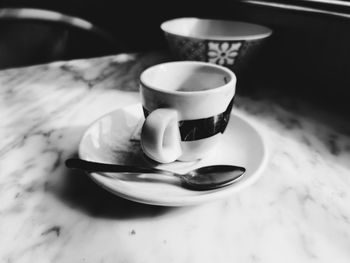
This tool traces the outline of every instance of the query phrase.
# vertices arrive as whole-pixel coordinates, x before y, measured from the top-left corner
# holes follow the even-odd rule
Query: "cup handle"
[[[161,163],[169,163],[174,161],[180,157],[182,153],[180,142],[181,140],[178,124],[178,114],[176,110],[164,108],[160,108],[153,111],[147,116],[142,128],[141,133],[141,146],[145,154],[152,159]]]

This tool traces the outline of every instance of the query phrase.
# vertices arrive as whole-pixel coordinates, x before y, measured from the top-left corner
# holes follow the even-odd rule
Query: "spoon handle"
[[[66,159],[65,165],[69,168],[78,169],[83,170],[89,172],[110,172],[133,173],[152,173],[174,175],[173,173],[153,168],[149,168],[133,166],[123,165],[112,164],[100,163],[89,161],[84,160],[76,158]]]

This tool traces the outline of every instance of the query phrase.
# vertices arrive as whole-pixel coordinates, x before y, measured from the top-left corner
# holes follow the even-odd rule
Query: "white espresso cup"
[[[190,161],[201,159],[209,154],[215,147],[222,136],[229,120],[235,94],[236,78],[235,74],[227,68],[209,63],[190,61],[181,61],[159,64],[148,68],[140,76],[140,92],[145,118],[141,133],[141,148],[149,158],[161,163],[168,163],[176,160],[185,161]]]

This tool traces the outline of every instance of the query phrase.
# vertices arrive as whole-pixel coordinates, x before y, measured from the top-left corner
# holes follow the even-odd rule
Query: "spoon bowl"
[[[242,176],[245,172],[245,168],[231,165],[217,165],[207,166],[195,169],[187,173],[183,174],[176,173],[169,171],[153,168],[132,166],[112,164],[93,162],[75,158],[66,160],[65,164],[69,168],[82,170],[88,172],[96,172],[109,177],[108,173],[153,173],[174,176],[180,179],[182,186],[194,190],[210,190],[230,185],[242,178]]]

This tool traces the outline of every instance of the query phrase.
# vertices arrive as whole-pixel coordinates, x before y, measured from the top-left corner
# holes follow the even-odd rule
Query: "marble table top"
[[[64,62],[0,71],[0,262],[202,262],[350,262],[350,122],[335,115],[287,98],[274,99],[237,96],[234,108],[258,127],[265,137],[269,153],[268,164],[259,180],[252,185],[227,198],[196,206],[173,208],[144,205],[119,198],[104,190],[82,173],[68,170],[64,165],[64,160],[76,154],[80,138],[87,126],[97,118],[115,109],[139,102],[138,85],[138,76],[144,68],[163,60],[163,55],[156,53],[144,54],[123,54],[100,58]]]

